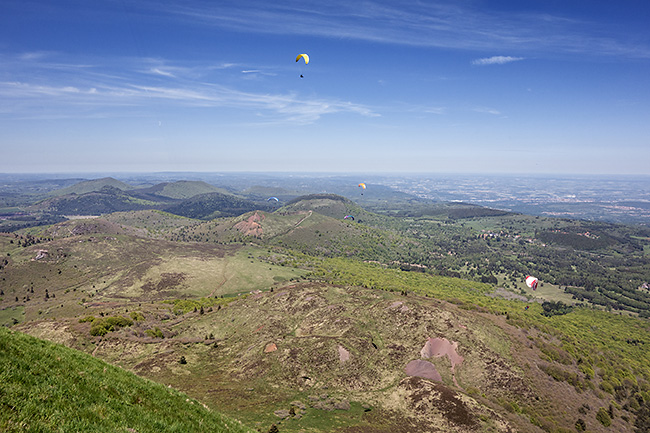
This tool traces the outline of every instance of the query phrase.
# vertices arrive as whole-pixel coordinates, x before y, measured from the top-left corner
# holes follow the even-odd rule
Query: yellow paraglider
[[[298,62],[301,58],[304,59],[305,64],[306,66],[309,62],[309,57],[308,55],[303,53],[304,54],[299,54],[296,58],[296,62]],[[304,78],[305,77],[301,74],[300,73],[300,78]]]
[[[306,65],[307,64],[309,63],[309,57],[308,55],[303,53],[304,54],[299,54],[296,59],[296,63],[297,62],[302,58],[304,59]]]
[[[367,189],[366,188],[366,184],[364,183],[359,183],[358,187],[362,188],[361,196],[362,194],[363,196],[363,190]]]

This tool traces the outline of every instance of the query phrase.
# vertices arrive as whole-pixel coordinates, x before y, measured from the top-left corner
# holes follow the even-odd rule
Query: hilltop
[[[367,215],[367,212],[360,206],[349,199],[335,194],[312,194],[301,196],[294,199],[287,203],[281,210],[287,212],[314,211],[326,216],[338,219],[342,219],[348,215],[356,215],[355,219],[361,219],[363,215]]]
[[[236,196],[224,190],[199,181],[182,181],[158,184],[147,188],[134,188],[109,177],[92,181],[86,181],[52,192],[52,197],[41,201],[29,207],[32,212],[39,212],[51,215],[100,215],[118,212],[152,209],[162,210],[182,216],[203,219],[237,215],[250,210],[257,209],[260,205],[241,197]],[[261,208],[269,208],[262,203]]]
[[[228,192],[225,189],[219,188],[202,181],[177,181],[175,182],[166,182],[155,185],[149,188],[138,189],[137,193],[144,194],[149,194],[174,199],[187,199],[198,195],[217,192],[223,194]]]
[[[165,208],[167,212],[190,218],[205,219],[214,219],[220,217],[234,216],[257,209],[264,208],[268,208],[268,206],[259,204],[252,201],[227,194],[216,192],[211,192],[194,196],[179,203]]]
[[[105,178],[82,181],[67,187],[53,191],[50,194],[54,196],[62,196],[71,194],[75,194],[79,195],[102,190],[106,187],[115,188],[122,191],[134,190],[134,187],[111,177],[107,177]]]

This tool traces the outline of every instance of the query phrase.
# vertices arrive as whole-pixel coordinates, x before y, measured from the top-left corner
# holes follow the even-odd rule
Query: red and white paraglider
[[[527,276],[525,282],[526,280],[526,285],[534,290],[536,290],[538,283],[538,279],[532,276]]]

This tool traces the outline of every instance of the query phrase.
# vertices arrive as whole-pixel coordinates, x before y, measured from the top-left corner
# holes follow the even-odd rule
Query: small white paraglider
[[[526,285],[534,290],[536,290],[538,283],[538,279],[532,276],[527,276],[526,279]]]

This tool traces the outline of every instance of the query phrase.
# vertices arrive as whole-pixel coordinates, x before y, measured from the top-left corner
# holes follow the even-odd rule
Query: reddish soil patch
[[[413,376],[427,379],[440,382],[443,380],[441,376],[433,364],[427,361],[419,360],[414,360],[409,362],[405,368],[405,373],[409,376]]]
[[[260,222],[264,220],[265,216],[257,212],[253,213],[247,220],[241,221],[234,225],[234,228],[246,236],[262,237],[263,231]]]
[[[338,347],[339,359],[341,363],[344,363],[350,359],[350,354],[343,346],[339,345]]]
[[[458,343],[454,342],[451,342],[445,338],[434,338],[436,339],[429,338],[420,352],[422,357],[422,358],[426,358],[447,356],[451,362],[451,371],[454,372],[456,365],[460,365],[463,361],[463,357],[458,354],[457,351]]]
[[[275,343],[271,343],[267,345],[264,351],[266,353],[268,353],[273,352],[277,350],[277,347]]]

